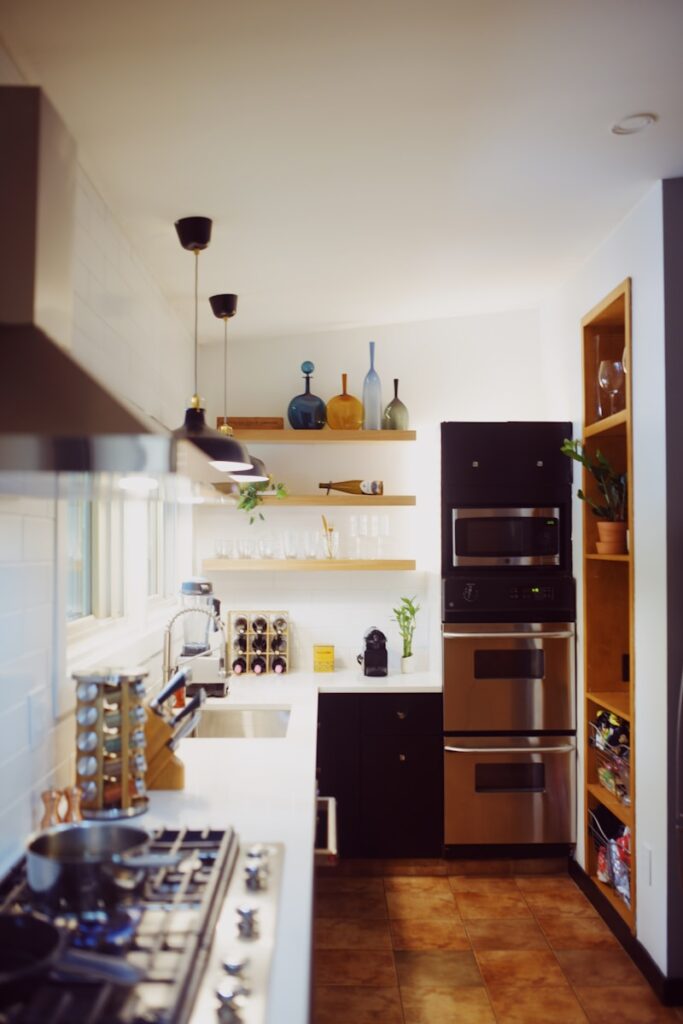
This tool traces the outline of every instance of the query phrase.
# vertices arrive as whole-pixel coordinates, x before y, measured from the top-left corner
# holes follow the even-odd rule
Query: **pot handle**
[[[139,869],[144,870],[155,870],[177,866],[185,857],[181,854],[163,854],[143,853],[138,855],[130,854],[120,854],[114,855],[111,859],[115,865],[135,870]]]
[[[144,971],[125,961],[117,958],[95,953],[71,949],[67,949],[60,954],[52,966],[54,971],[69,976],[77,976],[83,980],[98,982],[106,982],[126,987],[132,987],[139,983],[144,977]]]

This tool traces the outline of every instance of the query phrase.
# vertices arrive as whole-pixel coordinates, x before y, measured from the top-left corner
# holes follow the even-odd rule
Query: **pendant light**
[[[228,319],[235,315],[237,306],[237,295],[227,293],[210,296],[209,300],[213,312],[216,317],[223,320],[224,324],[224,382],[223,422],[218,431],[228,437],[233,437],[233,431],[228,423],[227,382],[227,325]],[[230,475],[237,483],[249,483],[268,482],[269,477],[262,460],[250,455],[252,465],[251,469],[237,473],[231,471]]]
[[[212,467],[221,472],[230,472],[250,469],[253,463],[245,447],[233,438],[210,428],[205,421],[205,412],[198,391],[198,262],[200,252],[207,248],[210,240],[212,223],[211,219],[204,217],[189,217],[178,220],[175,225],[179,240],[183,248],[195,254],[195,294],[194,345],[194,393],[191,399],[190,407],[186,409],[184,424],[173,432],[173,437],[190,440],[208,456]]]

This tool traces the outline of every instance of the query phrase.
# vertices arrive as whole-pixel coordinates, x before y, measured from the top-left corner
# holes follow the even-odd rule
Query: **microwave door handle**
[[[453,753],[480,754],[506,753],[525,754],[548,753],[568,753],[577,751],[575,745],[569,745],[545,747],[529,747],[525,748],[515,747],[468,747],[444,746],[445,752]]]
[[[574,635],[573,631],[562,631],[560,632],[514,632],[506,633],[502,632],[492,633],[482,632],[478,633],[470,632],[464,633],[452,632],[442,633],[443,639],[486,639],[491,640],[499,638],[504,639],[535,640],[558,639],[571,639]]]

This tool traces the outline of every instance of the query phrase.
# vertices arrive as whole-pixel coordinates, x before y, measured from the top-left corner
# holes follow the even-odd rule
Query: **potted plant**
[[[237,508],[248,513],[250,525],[254,523],[256,516],[255,511],[262,502],[266,494],[274,494],[276,498],[281,499],[288,495],[284,483],[274,483],[271,476],[268,481],[240,484],[238,490],[239,496]],[[265,518],[260,510],[257,515],[261,520]]]
[[[402,640],[401,672],[405,673],[413,672],[413,655],[412,644],[416,623],[416,616],[421,607],[415,603],[415,598],[410,599],[403,597],[399,606],[393,610]]]
[[[596,451],[594,460],[589,456],[579,440],[565,440],[561,449],[562,453],[580,463],[594,478],[602,501],[596,501],[589,497],[580,488],[577,493],[579,498],[587,502],[598,519],[597,525],[599,540],[596,545],[599,554],[617,554],[626,552],[627,482],[627,474],[617,472],[599,449]]]

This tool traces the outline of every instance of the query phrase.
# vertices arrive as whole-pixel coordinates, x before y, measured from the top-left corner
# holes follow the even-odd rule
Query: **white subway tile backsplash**
[[[21,558],[23,523],[21,516],[0,513],[0,562],[14,562]]]
[[[23,520],[23,557],[24,561],[40,562],[45,561],[52,561],[54,556],[55,534],[55,524],[53,518],[30,517]]]

